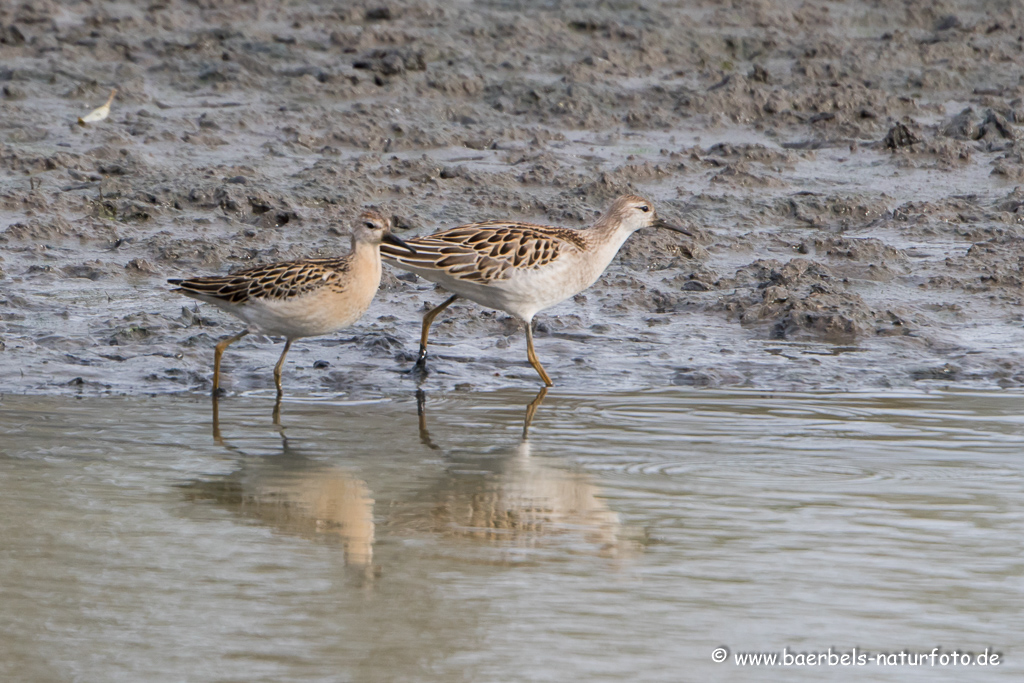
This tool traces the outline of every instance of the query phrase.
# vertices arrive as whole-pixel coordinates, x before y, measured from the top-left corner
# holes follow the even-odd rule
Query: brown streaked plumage
[[[593,226],[585,231],[515,222],[491,221],[460,226],[431,235],[407,240],[416,253],[403,252],[383,244],[380,255],[391,263],[439,284],[454,294],[425,315],[423,322],[417,370],[424,370],[429,327],[437,315],[461,296],[487,307],[504,311],[522,320],[526,326],[528,359],[546,385],[554,385],[535,355],[531,321],[536,314],[586,289],[598,279],[624,242],[635,231],[645,227],[666,228],[692,236],[691,232],[658,219],[650,201],[636,195],[627,195],[618,198]]]
[[[351,252],[337,258],[296,260],[249,268],[229,275],[167,280],[185,295],[215,305],[245,321],[249,326],[240,333],[218,343],[215,350],[213,388],[215,395],[219,388],[220,362],[224,349],[252,331],[286,338],[286,344],[274,371],[275,383],[280,396],[282,365],[294,339],[333,333],[349,326],[358,320],[368,308],[379,286],[381,272],[380,245],[386,243],[413,252],[404,242],[390,233],[388,221],[374,210],[362,213],[361,224],[353,231]]]
[[[215,298],[230,304],[242,304],[250,300],[264,298],[281,300],[302,295],[323,287],[329,288],[339,293],[344,291],[346,285],[344,274],[348,272],[349,259],[347,255],[339,258],[319,259],[307,259],[299,261],[275,263],[242,270],[227,276],[214,276],[183,280],[168,280],[192,294]]]
[[[400,264],[417,265],[444,270],[450,275],[459,279],[487,284],[511,277],[518,270],[536,268],[552,263],[567,247],[585,252],[587,243],[574,230],[524,223],[512,223],[500,221],[488,221],[454,228],[418,240],[424,245],[424,251],[402,260]]]

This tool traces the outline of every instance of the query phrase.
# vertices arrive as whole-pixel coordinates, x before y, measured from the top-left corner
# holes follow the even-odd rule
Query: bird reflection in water
[[[445,536],[475,541],[499,542],[517,548],[551,547],[604,556],[621,557],[634,553],[639,545],[625,538],[619,517],[601,497],[599,489],[588,474],[552,466],[552,460],[531,455],[530,428],[548,390],[544,388],[527,407],[521,437],[515,447],[495,452],[490,449],[482,453],[477,449],[443,449],[433,439],[427,425],[426,394],[417,391],[420,439],[427,448],[444,453],[449,464],[445,476],[417,497],[415,508],[396,513],[402,525],[422,528]],[[429,506],[429,512],[423,512],[424,503]]]
[[[225,441],[221,433],[217,398],[213,397],[213,434],[216,442],[241,457],[241,467],[230,475],[195,481],[184,486],[193,501],[212,501],[237,513],[256,520],[281,532],[314,539],[340,541],[344,549],[346,565],[372,573],[373,546],[375,533],[373,514],[374,502],[366,482],[344,469],[306,457],[290,443],[282,427],[281,433],[281,452],[273,456],[252,455]]]
[[[465,430],[454,436],[455,445],[438,445],[428,426],[426,393],[417,392],[420,442],[445,461],[443,469],[417,455],[408,465],[428,472],[416,485],[385,504],[387,535],[397,537],[426,535],[456,544],[460,555],[471,548],[488,553],[527,550],[529,559],[560,558],[565,552],[619,558],[636,554],[642,533],[631,533],[601,496],[601,491],[589,474],[564,468],[559,459],[538,457],[531,452],[540,441],[530,434],[548,391],[545,387],[526,407],[520,436],[507,446],[495,445],[494,435]],[[291,444],[281,427],[281,451],[273,456],[251,454],[225,440],[221,432],[217,402],[213,399],[214,439],[239,457],[240,468],[229,475],[197,481],[187,486],[191,499],[215,503],[285,533],[321,540],[339,540],[344,547],[346,564],[359,569],[370,579],[380,571],[372,565],[375,539],[374,502],[367,482],[344,469],[304,455]],[[503,553],[499,563],[510,562],[513,558]],[[402,441],[402,433],[392,437]]]

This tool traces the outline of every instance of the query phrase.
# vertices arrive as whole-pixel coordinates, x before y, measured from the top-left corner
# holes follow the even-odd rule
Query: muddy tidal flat
[[[564,3],[399,3],[340,6],[336,3],[60,3],[44,1],[0,6],[0,379],[6,392],[84,395],[201,392],[210,388],[212,343],[239,328],[233,319],[170,292],[165,277],[216,273],[281,259],[344,252],[351,222],[365,205],[393,214],[401,234],[419,234],[465,222],[503,217],[583,228],[620,193],[641,193],[699,237],[639,232],[592,290],[539,316],[538,352],[558,386],[610,390],[672,385],[774,389],[1005,388],[1024,384],[1021,259],[1024,255],[1022,16],[1017,3],[627,3],[593,6]],[[338,337],[303,341],[290,354],[285,387],[298,393],[371,395],[408,390],[402,369],[416,352],[419,316],[444,297],[428,283],[390,273],[364,321]],[[460,302],[435,327],[434,387],[485,389],[534,383],[521,330],[511,318]],[[231,348],[225,363],[225,387],[235,391],[266,389],[280,345],[252,336]],[[104,102],[111,88],[119,89],[107,120],[82,126],[76,120]]]
[[[712,660],[713,652],[948,651],[998,652],[1000,667],[826,669],[846,681],[1021,681],[1024,401],[1024,8],[1014,1],[780,2],[356,2],[10,0],[0,3],[0,608],[0,680],[48,681],[822,681],[823,669],[751,669]],[[297,341],[288,356],[279,424],[272,424],[273,372],[283,341],[250,334],[225,354],[220,403],[210,401],[214,343],[242,329],[236,318],[173,293],[165,280],[348,250],[351,224],[366,206],[389,214],[402,238],[490,218],[583,228],[626,192],[651,198],[660,215],[695,234],[643,230],[632,237],[593,288],[537,316],[536,351],[556,384],[524,429],[539,387],[517,320],[459,300],[433,325],[429,376],[412,377],[423,313],[449,296],[429,283],[386,267],[379,295],[361,321],[338,335]],[[88,117],[117,89],[107,117]]]

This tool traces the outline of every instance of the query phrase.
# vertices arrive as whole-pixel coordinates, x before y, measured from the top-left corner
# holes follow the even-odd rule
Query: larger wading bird
[[[248,327],[236,335],[222,340],[216,345],[214,359],[213,394],[218,394],[221,358],[227,347],[252,332],[285,337],[287,342],[273,373],[279,396],[282,390],[281,377],[283,363],[293,341],[302,338],[330,334],[348,327],[360,319],[368,308],[379,286],[381,275],[380,247],[385,244],[401,253],[414,254],[413,248],[390,232],[388,221],[376,211],[366,211],[361,216],[361,222],[353,232],[351,251],[337,258],[295,260],[250,268],[229,275],[168,280],[181,293],[197,300],[213,304],[246,322]]]
[[[588,288],[599,278],[627,238],[637,230],[649,227],[666,228],[693,237],[689,231],[658,218],[651,201],[633,194],[617,198],[608,210],[589,229],[579,230],[504,221],[490,221],[459,226],[427,236],[406,240],[415,253],[385,245],[381,249],[382,257],[395,265],[441,285],[453,295],[426,314],[423,320],[418,360],[414,369],[425,372],[429,327],[438,314],[462,296],[485,307],[504,311],[525,323],[528,360],[547,387],[554,384],[535,355],[532,322],[536,314]]]

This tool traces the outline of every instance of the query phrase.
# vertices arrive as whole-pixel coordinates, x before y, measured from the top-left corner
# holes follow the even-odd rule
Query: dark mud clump
[[[807,338],[836,343],[852,343],[868,332],[873,314],[860,296],[847,290],[842,281],[826,266],[818,262],[799,258],[784,264],[774,261],[758,261],[737,272],[737,277],[725,285],[736,288],[736,293],[722,300],[723,309],[736,315],[740,322],[746,325],[764,325],[770,328],[770,337],[778,339],[796,339]]]

